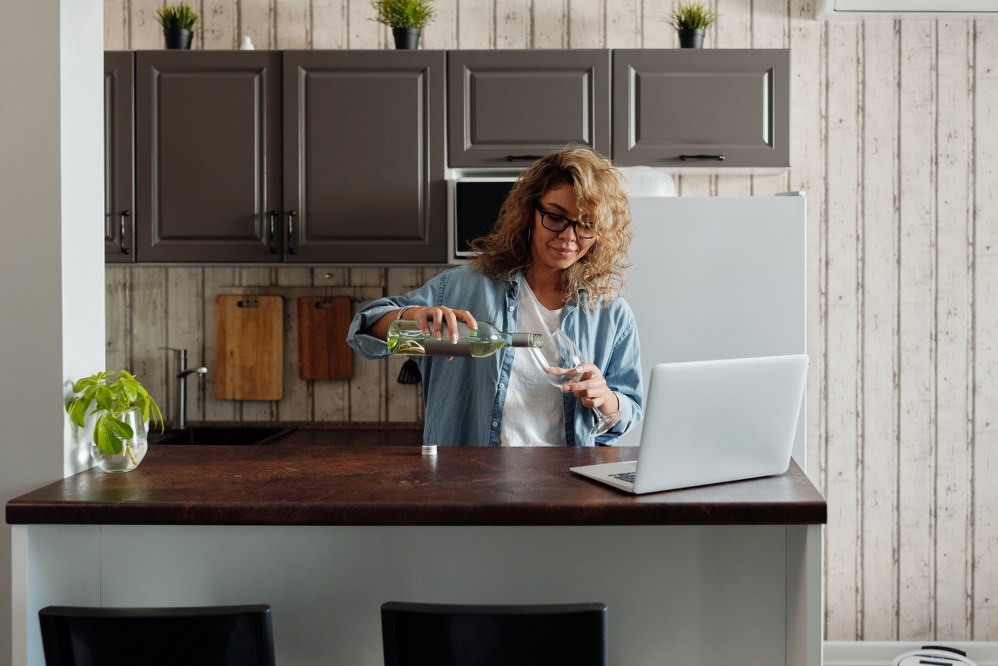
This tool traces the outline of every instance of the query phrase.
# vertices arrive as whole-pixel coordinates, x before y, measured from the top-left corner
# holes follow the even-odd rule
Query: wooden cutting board
[[[283,297],[273,296],[218,295],[215,299],[215,361],[214,376],[215,398],[221,400],[280,400],[283,392]]]
[[[334,296],[330,297],[303,297],[298,299],[298,350],[300,378],[308,380],[351,379],[353,372],[353,352],[346,342],[346,338],[351,320],[351,301],[349,296]]]

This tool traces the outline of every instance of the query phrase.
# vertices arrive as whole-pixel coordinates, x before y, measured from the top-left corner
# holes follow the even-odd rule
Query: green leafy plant
[[[704,30],[714,23],[718,15],[701,2],[693,2],[686,4],[682,4],[668,17],[664,20],[671,24],[676,30]]]
[[[421,29],[434,17],[434,9],[432,5],[432,0],[371,0],[371,4],[378,14],[372,20],[394,28],[417,28]]]
[[[93,436],[95,444],[99,450],[107,455],[120,455],[125,450],[137,465],[130,446],[124,443],[135,435],[133,429],[122,417],[129,412],[136,409],[142,412],[143,421],[151,420],[163,430],[164,425],[162,412],[148,392],[132,374],[124,370],[117,371],[102,371],[76,381],[73,386],[74,395],[65,408],[75,426],[83,428],[87,416],[96,414]]]
[[[195,27],[198,22],[199,18],[196,12],[185,2],[181,2],[175,5],[170,5],[161,7],[156,10],[157,18],[162,27],[166,30],[183,30],[194,31]]]

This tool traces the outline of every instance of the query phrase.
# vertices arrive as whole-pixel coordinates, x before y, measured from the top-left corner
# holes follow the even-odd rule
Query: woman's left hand
[[[611,413],[619,409],[619,401],[616,395],[609,387],[600,369],[592,363],[583,363],[576,368],[581,373],[577,379],[563,386],[563,392],[571,392],[581,400],[582,404],[586,407],[599,409],[602,413]]]

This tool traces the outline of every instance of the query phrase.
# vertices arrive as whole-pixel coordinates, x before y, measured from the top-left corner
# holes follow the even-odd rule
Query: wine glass
[[[559,388],[578,379],[581,373],[579,366],[586,362],[574,341],[562,329],[552,329],[543,334],[543,347],[529,347],[531,357],[549,383]],[[605,433],[621,418],[619,410],[604,415],[597,407],[592,407],[595,423],[588,433],[594,437]]]

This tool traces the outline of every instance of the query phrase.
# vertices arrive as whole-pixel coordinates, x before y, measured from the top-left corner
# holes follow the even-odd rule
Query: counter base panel
[[[820,662],[820,525],[667,526],[463,527],[14,525],[15,596],[24,600],[15,604],[14,664],[43,665],[36,611],[46,605],[159,606],[265,603],[272,605],[278,663],[287,666],[340,663],[358,666],[382,666],[379,604],[387,600],[465,603],[544,603],[598,601],[608,604],[610,663],[633,665],[737,663],[819,666]]]

